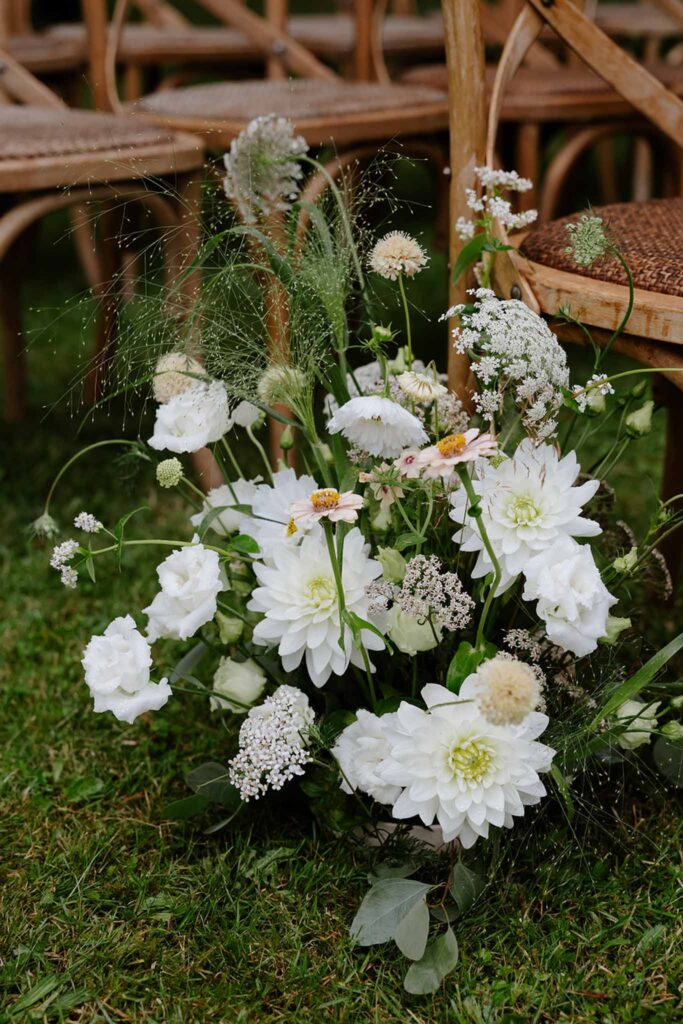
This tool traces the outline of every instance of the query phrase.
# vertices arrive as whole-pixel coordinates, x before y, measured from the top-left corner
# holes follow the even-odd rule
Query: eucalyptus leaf
[[[216,762],[207,762],[190,771],[184,779],[191,790],[212,802],[220,804],[229,808],[236,808],[240,802],[238,791],[228,780],[228,771],[226,767]]]
[[[203,812],[209,806],[210,802],[207,798],[198,794],[194,794],[170,803],[163,808],[162,814],[164,818],[172,820],[186,820]]]
[[[456,903],[461,914],[468,910],[480,894],[484,886],[484,880],[480,875],[465,866],[462,862],[457,862],[453,868],[450,892]]]
[[[425,898],[430,886],[424,883],[408,879],[388,878],[380,881],[371,888],[365,897],[351,925],[351,935],[358,945],[367,946],[383,943],[393,938],[396,931],[404,918],[419,901]]]
[[[449,926],[446,932],[436,938],[428,945],[422,958],[410,967],[404,980],[404,988],[411,994],[421,995],[435,992],[439,987],[445,976],[456,967],[458,959],[458,946],[456,938]]]
[[[421,959],[425,951],[429,933],[430,914],[425,898],[417,902],[403,919],[394,933],[394,941],[401,952],[410,959],[417,961]]]
[[[683,741],[674,741],[660,735],[653,746],[653,759],[660,772],[678,788],[683,787]]]

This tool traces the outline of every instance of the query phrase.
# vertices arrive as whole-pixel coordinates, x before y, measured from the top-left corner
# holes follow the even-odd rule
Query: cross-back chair
[[[586,63],[663,134],[680,151],[683,146],[683,102],[582,14],[581,3],[570,0],[527,0],[505,45],[491,94],[487,120],[484,54],[477,0],[445,0],[448,57],[454,99],[461,80],[461,63],[466,59],[470,74],[469,106],[475,113],[463,121],[454,103],[451,126],[451,160],[454,170],[451,200],[451,224],[457,215],[468,215],[462,188],[472,185],[475,165],[495,161],[496,141],[505,94],[527,51],[547,25]],[[683,384],[683,280],[679,255],[683,247],[683,200],[679,178],[677,198],[617,204],[595,210],[613,229],[633,275],[635,290],[633,312],[616,348],[647,367],[658,368],[670,383],[668,436],[664,478],[665,498],[683,492],[683,461],[680,447],[683,428],[680,394]],[[579,272],[567,255],[566,217],[531,232],[522,240],[521,253],[502,253],[496,264],[495,288],[502,298],[522,298],[534,309],[551,318],[564,305],[589,328],[600,345],[605,343],[626,312],[629,296],[625,273],[606,259]],[[468,395],[468,360],[451,352],[449,372],[452,387]],[[575,328],[555,324],[561,339],[584,344],[583,334]],[[452,287],[452,300],[457,303],[465,298],[467,284],[464,279]],[[451,255],[454,260],[463,242],[452,234]],[[675,564],[680,558],[680,542],[669,554]]]

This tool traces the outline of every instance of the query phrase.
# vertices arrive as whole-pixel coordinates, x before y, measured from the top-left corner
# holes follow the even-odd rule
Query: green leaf
[[[8,1013],[8,1019],[17,1017],[20,1013],[24,1013],[29,1007],[34,1006],[38,1003],[43,1001],[64,981],[55,975],[50,975],[39,980],[13,1004]]]
[[[393,938],[396,931],[404,918],[419,901],[425,898],[431,886],[417,881],[406,879],[389,878],[381,880],[369,890],[352,922],[351,935],[358,945],[367,946],[383,943]]]
[[[453,272],[452,278],[454,285],[466,271],[471,266],[479,260],[482,252],[486,243],[486,235],[482,233],[475,236],[463,246],[459,254]]]
[[[89,576],[93,583],[97,582],[96,581],[96,577],[94,563],[92,556],[89,554],[85,560],[85,566]]]
[[[212,802],[231,808],[237,807],[240,802],[238,791],[228,780],[228,771],[226,767],[216,762],[207,762],[190,771],[186,776],[185,780],[190,789]]]
[[[446,932],[436,938],[427,946],[424,956],[410,967],[404,980],[404,988],[411,994],[421,995],[435,992],[439,987],[445,976],[456,967],[458,959],[458,944],[455,936],[449,926]]]
[[[149,506],[140,506],[123,515],[117,522],[114,527],[112,532],[117,542],[116,558],[117,562],[117,566],[120,570],[122,564],[124,533],[125,527],[133,516],[140,512],[149,510]]]
[[[65,799],[71,803],[77,803],[86,801],[100,795],[105,787],[104,781],[98,778],[92,777],[74,779],[68,786],[65,793]]]
[[[632,677],[620,684],[596,714],[591,724],[591,728],[596,729],[603,719],[612,715],[625,701],[634,697],[656,676],[672,657],[676,655],[683,647],[683,633],[681,633],[642,666]]]
[[[210,805],[210,801],[206,797],[199,794],[195,794],[170,803],[162,809],[162,817],[173,820],[186,820],[203,812]]]
[[[172,685],[176,682],[183,679],[188,679],[188,675],[193,668],[199,663],[207,652],[208,648],[204,641],[200,640],[179,660],[169,674],[169,683]]]
[[[462,641],[452,659],[447,672],[446,687],[453,692],[458,693],[461,685],[467,676],[474,672],[482,662],[495,656],[497,649],[492,643],[486,642],[483,649],[478,649],[468,642]]]
[[[653,759],[660,772],[678,788],[683,787],[683,741],[674,741],[660,735],[653,746]]]
[[[361,630],[367,630],[375,634],[383,640],[389,650],[391,645],[386,635],[381,632],[376,626],[356,613],[345,609],[342,616],[351,629],[355,637],[356,633],[360,639]]]
[[[259,545],[252,537],[245,534],[239,534],[230,542],[230,548],[241,554],[253,555],[259,553]]]
[[[636,955],[641,955],[656,945],[666,933],[666,928],[663,924],[658,924],[646,930],[635,948]]]
[[[399,551],[405,550],[408,547],[421,543],[424,539],[421,534],[414,532],[407,532],[399,535],[393,547]]]
[[[461,914],[465,912],[473,904],[484,888],[484,880],[479,874],[466,867],[461,861],[454,866],[450,888],[450,892],[454,899]]]
[[[429,911],[425,898],[416,903],[400,923],[393,936],[395,942],[400,951],[409,959],[417,961],[421,959],[425,951],[429,933],[429,926],[430,918]]]

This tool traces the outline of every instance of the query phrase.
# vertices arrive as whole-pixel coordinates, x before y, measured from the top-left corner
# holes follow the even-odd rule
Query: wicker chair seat
[[[84,67],[87,63],[87,54],[83,41],[69,36],[52,38],[42,33],[34,33],[29,35],[14,36],[9,39],[7,46],[10,55],[28,70],[36,74],[67,71]]]
[[[620,248],[629,266],[636,288],[671,296],[683,297],[683,265],[680,254],[683,250],[683,199],[674,198],[632,203],[613,204],[596,208],[594,212],[602,218],[610,233]],[[626,275],[620,263],[612,257],[604,257],[589,267],[579,267],[567,251],[568,241],[566,225],[575,222],[580,215],[576,214],[552,222],[528,234],[522,243],[521,252],[528,259],[542,266],[619,285],[627,285]]]

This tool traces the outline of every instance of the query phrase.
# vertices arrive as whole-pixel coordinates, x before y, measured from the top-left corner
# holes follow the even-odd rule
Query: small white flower
[[[527,178],[523,178],[515,171],[505,171],[485,166],[475,167],[474,173],[484,188],[523,192],[530,190],[533,186],[533,182]]]
[[[389,280],[396,280],[401,273],[411,278],[426,266],[429,258],[421,245],[410,235],[401,231],[391,231],[377,242],[373,248],[368,261],[368,265],[372,271]]]
[[[183,478],[183,468],[181,462],[176,458],[169,458],[160,462],[156,468],[156,479],[160,486],[164,488],[171,488],[177,486]]]
[[[91,514],[84,511],[75,516],[74,523],[75,528],[79,529],[87,533],[95,534],[99,532],[103,529],[103,524]]]
[[[412,371],[406,371],[396,378],[398,386],[411,400],[421,404],[428,404],[438,398],[442,397],[448,393],[448,389],[433,376],[425,373],[416,373]]]
[[[252,506],[262,478],[258,477],[252,480],[239,479],[229,484],[224,484],[210,490],[205,497],[201,510],[189,518],[193,526],[198,527],[212,510],[223,509],[210,521],[210,528],[220,536],[226,536],[234,532],[244,530],[248,531],[251,520],[248,512],[235,509],[234,506]]]
[[[607,374],[594,374],[583,387],[574,387],[572,394],[581,412],[585,411],[587,407],[601,412],[604,407],[604,401],[600,401],[609,395],[615,393],[612,385],[608,379]]]
[[[171,352],[160,357],[155,368],[153,382],[153,392],[155,400],[162,405],[172,398],[185,392],[206,376],[204,369],[197,360],[181,352]]]
[[[93,697],[95,712],[111,711],[119,721],[131,723],[141,714],[150,710],[158,710],[166,704],[172,692],[165,677],[158,683],[150,682],[150,670],[152,661],[149,643],[136,628],[133,618],[128,615],[113,620],[102,635],[92,637],[84,651],[82,661],[85,672],[85,679]]]
[[[71,561],[79,550],[79,543],[75,540],[69,539],[54,547],[51,555],[50,566],[56,570],[60,570]]]
[[[392,804],[400,792],[400,787],[386,784],[377,773],[378,767],[388,754],[388,748],[386,738],[386,727],[392,723],[395,716],[390,714],[379,717],[364,709],[358,709],[356,720],[344,729],[337,739],[331,752],[338,764],[342,775],[341,789],[349,795],[358,789],[380,803]]]
[[[72,567],[68,565],[62,567],[60,575],[61,582],[67,589],[75,589],[78,582],[78,572]]]
[[[261,696],[265,687],[266,674],[259,664],[251,658],[238,662],[229,657],[222,657],[213,678],[213,695],[210,699],[211,710],[227,709],[236,713],[245,713]]]
[[[247,428],[262,425],[265,419],[265,415],[262,410],[253,404],[247,401],[242,401],[236,407],[231,414],[230,418],[232,425],[236,425],[243,428]]]
[[[248,223],[255,223],[260,216],[267,216],[276,211],[287,211],[298,194],[303,171],[297,159],[308,151],[308,145],[303,137],[294,135],[292,123],[285,118],[271,114],[254,118],[231,143],[229,152],[223,156],[226,173],[223,184],[227,197],[236,203],[242,217]]]
[[[377,457],[398,457],[405,448],[421,446],[428,441],[428,436],[419,419],[390,399],[378,396],[361,396],[350,400],[338,409],[328,424],[330,434],[342,433],[351,443]]]
[[[608,591],[603,583],[589,546],[577,544],[572,538],[565,536],[556,541],[548,548],[526,562],[524,569],[526,581],[522,596],[524,600],[537,601],[537,614],[544,622],[548,638],[558,646],[581,657],[595,650],[599,639],[606,635],[610,608],[618,601]]]
[[[332,522],[355,522],[358,517],[358,510],[363,507],[363,497],[351,491],[341,493],[334,488],[322,488],[315,491],[304,499],[294,501],[290,507],[291,518],[297,526],[301,524],[308,525],[319,522],[324,518]]]
[[[657,728],[657,713],[661,702],[653,702],[647,703],[632,699],[628,699],[616,711],[615,718],[619,725],[624,726],[625,730],[618,735],[617,742],[623,749],[633,750],[650,742],[652,732]]]
[[[291,517],[290,508],[295,501],[303,500],[320,487],[313,477],[305,474],[298,478],[295,469],[287,468],[273,474],[272,484],[261,484],[252,502],[252,518],[244,528],[259,545],[263,557],[268,560],[274,547],[282,543],[297,545],[308,530],[305,524],[296,524]]]
[[[50,539],[59,534],[59,527],[57,523],[49,513],[45,512],[32,522],[29,527],[29,531],[33,536]]]
[[[456,234],[463,242],[474,237],[476,227],[473,221],[464,217],[460,217],[456,220],[455,227]]]
[[[210,384],[197,383],[158,407],[153,435],[147,443],[156,450],[169,450],[177,453],[194,452],[211,443],[219,440],[231,428],[227,395],[222,383],[213,380]]]
[[[460,688],[459,695],[462,699],[474,699],[485,718],[494,725],[518,725],[523,722],[527,715],[536,710],[541,699],[541,690],[537,673],[527,664],[515,658],[498,655],[483,662],[476,670],[465,679]]]
[[[481,434],[478,428],[472,428],[463,433],[450,434],[442,438],[435,444],[420,451],[417,462],[425,478],[430,479],[442,478],[445,482],[457,474],[457,466],[493,456],[497,453],[498,443],[492,434]]]
[[[185,640],[194,635],[199,628],[214,617],[217,609],[217,595],[223,588],[218,553],[206,549],[194,536],[193,543],[173,552],[157,568],[161,590],[143,612],[149,616],[148,635],[150,642],[163,637]]]

